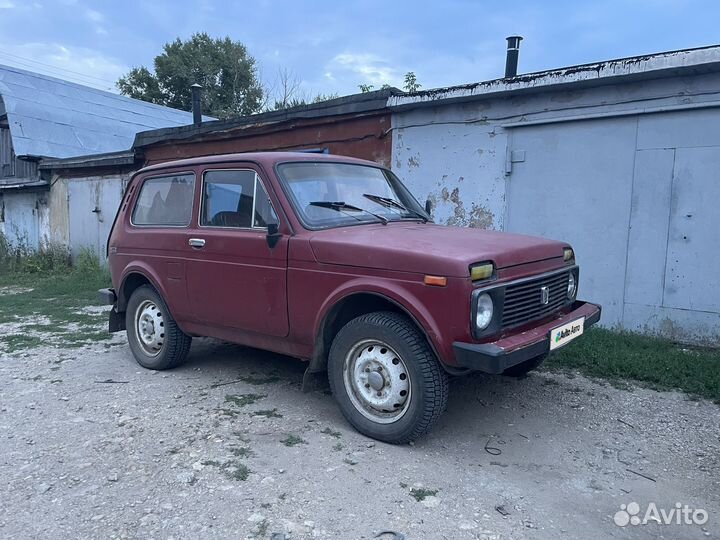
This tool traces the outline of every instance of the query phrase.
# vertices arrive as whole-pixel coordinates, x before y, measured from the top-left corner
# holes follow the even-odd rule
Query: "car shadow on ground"
[[[565,387],[573,381],[565,381],[540,373],[532,373],[527,376],[519,378],[472,373],[467,375],[450,377],[450,396],[447,410],[429,437],[420,440],[417,444],[428,444],[439,436],[457,441],[496,436],[498,433],[507,431],[507,424],[522,425],[527,414],[537,410],[547,412],[549,402],[554,403],[554,418],[560,425],[577,420],[578,407],[557,407],[559,394],[566,392]],[[302,400],[302,380],[307,363],[298,359],[258,349],[202,338],[194,341],[188,360],[178,371],[203,373],[202,378],[210,386],[230,386],[234,383],[271,381],[283,382],[286,389],[282,391],[286,400],[298,399]],[[328,387],[312,392],[323,404],[323,408],[336,408]],[[576,398],[571,401],[578,404],[582,398],[580,389],[572,387],[567,393]],[[594,397],[594,392],[585,392],[585,398]],[[532,413],[527,421],[532,422]]]

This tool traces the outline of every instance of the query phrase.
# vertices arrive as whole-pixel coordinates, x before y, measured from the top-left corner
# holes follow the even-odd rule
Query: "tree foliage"
[[[144,66],[134,68],[118,80],[117,86],[121,93],[127,96],[166,106],[188,111],[192,109],[191,85],[198,82],[202,87],[202,108],[204,114],[221,118],[250,114],[258,111],[263,105],[263,89],[258,79],[256,62],[243,44],[228,37],[221,39],[213,39],[206,33],[197,33],[185,42],[179,38],[164,45],[163,52],[154,58],[154,73]]]
[[[404,77],[404,82],[403,89],[407,92],[417,92],[422,86],[417,80],[417,78],[414,72],[407,72]],[[361,84],[357,86],[359,87],[361,93],[365,93],[373,91],[375,89],[374,85],[370,84]],[[387,89],[392,87],[387,84],[383,84],[380,88],[382,90]]]
[[[416,92],[420,89],[422,85],[418,82],[415,73],[411,71],[405,74],[404,80],[404,84],[403,89],[407,92]]]
[[[302,81],[293,71],[286,68],[279,68],[276,80],[273,85],[265,89],[265,93],[267,102],[263,110],[280,110],[330,100],[339,97],[338,94],[329,94],[319,93],[313,96],[302,90]]]

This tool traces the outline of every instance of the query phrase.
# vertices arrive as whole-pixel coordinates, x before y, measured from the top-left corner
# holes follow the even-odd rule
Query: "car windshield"
[[[360,223],[378,223],[408,219],[427,219],[425,212],[412,195],[392,173],[376,167],[355,164],[327,162],[296,162],[281,164],[278,168],[280,178],[286,184],[292,202],[303,222],[311,228],[321,228],[342,226]]]

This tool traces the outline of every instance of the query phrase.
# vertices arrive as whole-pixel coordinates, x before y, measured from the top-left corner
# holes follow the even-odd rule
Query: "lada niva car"
[[[431,223],[428,207],[423,208],[393,172],[373,162],[338,156],[270,152],[203,157],[154,165],[138,171],[128,183],[107,245],[113,287],[100,293],[111,306],[110,331],[126,330],[130,349],[141,366],[159,370],[173,368],[185,360],[193,336],[207,336],[296,357],[308,362],[308,373],[327,372],[331,389],[346,419],[363,434],[392,443],[408,442],[427,432],[443,412],[448,398],[448,376],[477,371],[495,374],[521,375],[539,366],[548,353],[576,338],[600,318],[600,306],[577,300],[579,272],[571,246],[563,242],[487,230],[448,227]]]

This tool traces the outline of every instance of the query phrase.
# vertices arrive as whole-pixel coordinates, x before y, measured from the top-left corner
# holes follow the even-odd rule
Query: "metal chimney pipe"
[[[505,73],[505,78],[511,78],[517,75],[520,42],[523,38],[517,35],[507,37],[507,51]]]
[[[196,83],[191,86],[192,94],[192,105],[193,121],[194,125],[199,126],[202,122],[201,99],[201,94],[202,86]]]

